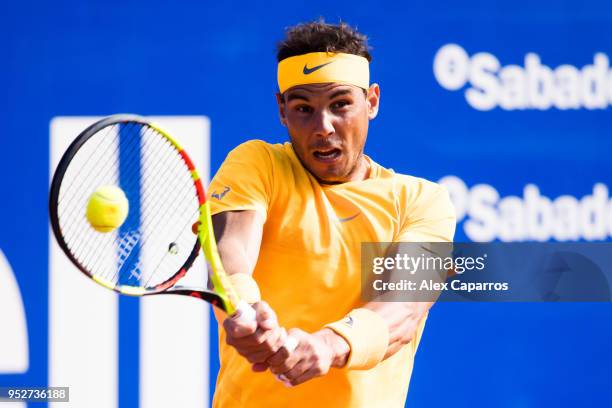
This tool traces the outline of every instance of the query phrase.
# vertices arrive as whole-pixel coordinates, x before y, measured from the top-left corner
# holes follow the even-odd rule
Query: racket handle
[[[240,322],[251,322],[256,320],[256,312],[245,300],[241,300],[236,307],[236,311],[233,318]]]

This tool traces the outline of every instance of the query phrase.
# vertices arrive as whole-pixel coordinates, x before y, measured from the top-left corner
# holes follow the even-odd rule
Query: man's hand
[[[262,363],[279,351],[285,342],[287,335],[284,328],[279,327],[276,315],[266,302],[261,301],[252,305],[256,312],[256,321],[248,322],[243,322],[238,319],[227,318],[223,323],[224,328],[226,332],[226,343],[234,348],[251,363]]]
[[[331,367],[342,367],[346,364],[350,350],[349,346],[344,339],[331,330],[327,328],[311,334],[298,329],[289,329],[289,335],[298,341],[297,348],[290,354],[283,348],[267,360],[267,364],[272,372],[288,385],[294,386],[305,382],[313,378],[327,374]]]

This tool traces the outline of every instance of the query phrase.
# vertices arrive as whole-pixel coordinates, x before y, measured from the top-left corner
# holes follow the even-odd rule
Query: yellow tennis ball
[[[91,225],[96,231],[106,233],[114,230],[122,225],[126,219],[129,211],[129,203],[123,191],[118,187],[110,185],[100,187],[91,195],[87,206],[86,215],[87,219]]]

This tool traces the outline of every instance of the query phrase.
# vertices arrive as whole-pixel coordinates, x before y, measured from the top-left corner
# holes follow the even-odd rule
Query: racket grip
[[[236,307],[236,311],[233,318],[240,322],[251,322],[256,320],[256,313],[254,309],[244,300],[240,300]]]

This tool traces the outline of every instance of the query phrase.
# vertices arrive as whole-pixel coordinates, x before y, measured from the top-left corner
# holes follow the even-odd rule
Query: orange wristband
[[[346,368],[351,369],[364,370],[372,368],[382,361],[387,350],[389,339],[389,330],[385,321],[380,315],[373,311],[363,308],[358,308],[352,310],[346,317],[338,321],[325,325],[346,340],[351,349]]]

